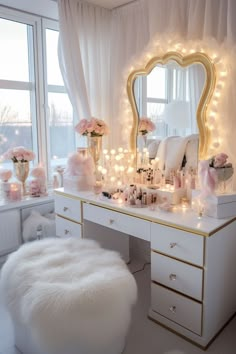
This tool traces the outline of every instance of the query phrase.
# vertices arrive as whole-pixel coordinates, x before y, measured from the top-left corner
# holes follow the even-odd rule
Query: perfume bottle
[[[163,188],[165,187],[166,182],[165,175],[162,173],[160,184],[160,187]]]

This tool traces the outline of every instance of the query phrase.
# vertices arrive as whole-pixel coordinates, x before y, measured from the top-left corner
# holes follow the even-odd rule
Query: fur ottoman
[[[11,254],[2,269],[1,283],[4,299],[14,324],[16,346],[25,354],[43,354],[47,353],[68,354],[118,354],[122,352],[131,317],[131,309],[137,298],[137,287],[134,278],[118,253],[103,249],[94,241],[89,240],[65,239],[45,239],[22,245],[15,253]]]

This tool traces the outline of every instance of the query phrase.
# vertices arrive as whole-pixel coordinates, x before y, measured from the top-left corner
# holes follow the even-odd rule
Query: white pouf
[[[23,245],[17,251],[10,255],[7,261],[2,268],[1,283],[3,295],[14,324],[16,346],[25,354],[47,353],[78,354],[118,354],[122,352],[131,317],[131,309],[137,298],[137,287],[133,276],[118,253],[103,249],[93,240],[61,239],[46,239]]]

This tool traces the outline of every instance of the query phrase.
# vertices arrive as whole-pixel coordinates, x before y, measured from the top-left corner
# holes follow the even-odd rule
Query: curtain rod
[[[127,6],[131,4],[132,3],[134,3],[138,1],[139,0],[130,0],[129,2],[121,5],[119,5],[115,7],[110,9],[103,6],[97,5],[99,4],[94,4],[95,6],[99,6],[107,9],[108,10],[112,11],[112,10]],[[88,0],[84,0],[87,2],[92,3]],[[56,0],[50,0],[56,2],[58,1]]]

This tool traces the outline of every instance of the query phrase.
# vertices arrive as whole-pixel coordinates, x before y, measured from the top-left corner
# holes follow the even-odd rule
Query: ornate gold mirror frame
[[[138,76],[149,74],[156,65],[159,64],[165,65],[168,61],[173,60],[183,67],[198,63],[202,64],[205,70],[206,78],[204,87],[199,102],[197,109],[196,116],[199,133],[199,144],[198,153],[199,159],[206,159],[207,157],[208,144],[210,143],[210,131],[206,124],[207,118],[207,113],[208,105],[211,100],[215,88],[216,78],[216,72],[215,67],[210,58],[205,53],[197,52],[187,55],[183,55],[177,52],[169,52],[165,54],[166,55],[154,57],[142,68],[135,70],[129,75],[127,83],[127,92],[133,115],[133,122],[130,139],[130,145],[132,150],[136,152],[139,116],[134,94],[134,86],[135,80]]]

